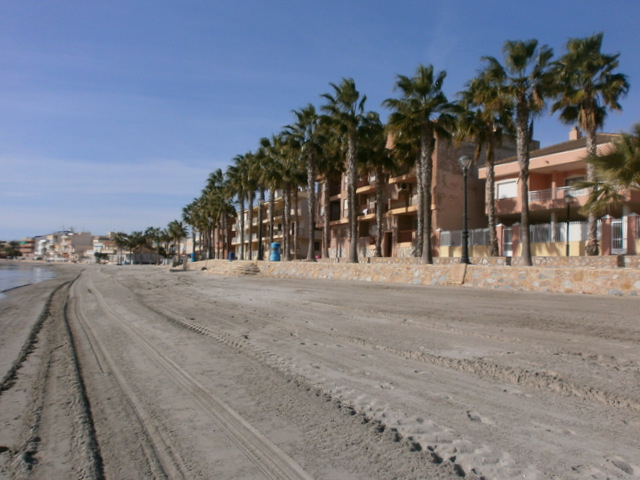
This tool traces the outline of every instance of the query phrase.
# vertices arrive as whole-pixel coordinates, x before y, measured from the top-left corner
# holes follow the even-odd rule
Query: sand
[[[225,277],[195,272],[170,272],[163,267],[59,265],[57,278],[9,292],[0,303],[0,478],[51,478],[386,479],[528,478],[533,479],[640,478],[640,299],[630,298],[502,292],[484,290],[316,280],[292,280],[251,277]]]

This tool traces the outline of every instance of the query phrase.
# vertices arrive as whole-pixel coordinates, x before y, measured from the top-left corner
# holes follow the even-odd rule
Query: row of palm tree
[[[187,230],[184,224],[180,221],[174,220],[168,224],[167,228],[163,229],[156,227],[148,227],[144,232],[140,231],[134,231],[129,234],[122,232],[117,232],[114,236],[114,242],[120,253],[124,250],[129,251],[129,256],[134,264],[135,255],[141,253],[144,247],[149,249],[154,248],[156,253],[155,264],[160,263],[160,256],[164,252],[165,256],[171,249],[174,256],[179,255],[179,247],[181,240],[187,236]],[[119,259],[117,263],[121,263]],[[161,246],[164,242],[164,247]],[[169,244],[172,244],[172,249]]]
[[[372,169],[376,173],[377,195],[382,196],[383,179],[402,166],[415,166],[418,185],[418,208],[415,253],[426,263],[432,263],[431,190],[433,171],[433,156],[436,139],[473,142],[475,162],[484,153],[487,170],[486,195],[492,255],[498,255],[498,240],[496,234],[494,168],[496,150],[505,135],[515,137],[520,174],[522,264],[531,265],[528,198],[529,154],[535,119],[552,100],[551,111],[560,113],[560,121],[578,125],[586,134],[589,154],[596,156],[596,130],[601,129],[608,111],[621,109],[619,99],[627,93],[629,86],[625,75],[616,72],[619,55],[606,55],[601,52],[603,33],[582,39],[569,39],[566,54],[554,61],[552,49],[533,40],[504,42],[502,62],[494,57],[483,57],[478,75],[467,83],[456,101],[449,101],[443,90],[446,72],[437,72],[432,65],[420,65],[412,76],[397,75],[394,90],[400,94],[381,103],[391,111],[385,126],[376,112],[366,111],[366,96],[360,94],[352,78],[344,78],[339,84],[330,83],[331,91],[321,95],[325,102],[318,110],[311,104],[293,112],[295,120],[278,134],[260,140],[257,150],[236,156],[225,172],[217,170],[211,174],[201,195],[184,209],[183,221],[192,227],[193,236],[197,232],[208,247],[209,259],[221,253],[211,251],[215,231],[222,240],[222,252],[228,251],[225,232],[235,215],[234,203],[239,204],[239,259],[252,258],[252,249],[244,250],[244,211],[248,214],[249,225],[253,224],[254,203],[258,198],[258,260],[263,258],[263,212],[267,191],[269,196],[268,227],[269,243],[274,239],[273,208],[276,191],[283,193],[283,258],[288,261],[291,250],[297,255],[298,224],[290,219],[292,198],[297,212],[297,195],[299,188],[306,188],[308,196],[308,248],[306,259],[313,262],[316,203],[315,181],[320,178],[327,193],[344,173],[347,185],[349,262],[358,262],[358,218],[356,191],[359,172]],[[328,257],[330,207],[328,193],[324,205],[322,256]],[[598,254],[594,213],[589,213],[588,255]],[[377,236],[375,254],[381,257],[382,201],[378,198],[376,213]],[[587,180],[595,182],[596,169],[589,166]],[[385,149],[388,136],[393,139],[393,150]]]

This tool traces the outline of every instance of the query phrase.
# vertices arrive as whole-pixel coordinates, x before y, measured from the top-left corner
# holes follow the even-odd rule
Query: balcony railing
[[[488,228],[484,229],[475,229],[469,230],[469,245],[489,245],[490,241],[490,233]],[[460,246],[462,243],[462,230],[456,230],[454,231],[442,231],[440,235],[440,246]]]
[[[542,224],[530,225],[530,239],[531,243],[540,243],[563,242],[567,242],[567,226],[566,221],[554,224]],[[588,237],[588,222],[575,221],[577,222],[570,222],[569,233],[569,241],[587,241]],[[441,231],[440,236],[440,246],[460,246],[462,241],[462,231],[458,230],[452,231]],[[473,230],[469,230],[469,245],[488,245],[490,240],[489,229],[477,229]],[[598,238],[601,239],[601,222],[598,220]]]
[[[577,189],[570,187],[558,187],[560,188],[531,191],[529,193],[529,202],[542,202],[554,200],[564,200],[568,195],[572,197],[579,197],[589,195],[588,189]]]
[[[389,209],[393,210],[393,209],[409,207],[418,205],[418,195],[416,194],[406,199],[391,200],[389,205]]]

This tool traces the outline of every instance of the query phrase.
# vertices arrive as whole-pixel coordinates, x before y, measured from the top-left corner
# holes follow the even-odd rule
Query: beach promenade
[[[296,278],[249,267],[250,262],[226,262],[185,271],[149,266],[53,265],[57,278],[10,291],[0,303],[0,478],[323,478],[327,479],[456,478],[536,479],[633,478],[640,476],[640,337],[637,313],[640,299],[626,294],[587,295],[525,292],[514,290],[465,287],[465,282],[433,285],[416,282],[360,281],[316,277]]]

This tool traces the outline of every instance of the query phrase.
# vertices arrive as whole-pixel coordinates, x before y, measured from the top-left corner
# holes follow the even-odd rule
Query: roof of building
[[[534,158],[584,148],[586,148],[586,138],[584,136],[575,140],[571,140],[535,150],[530,152],[530,158]],[[596,144],[599,145],[611,142],[620,135],[616,134],[604,133],[598,133],[596,136]],[[501,160],[496,161],[496,165],[501,164],[509,163],[517,161],[517,156],[512,156]]]

